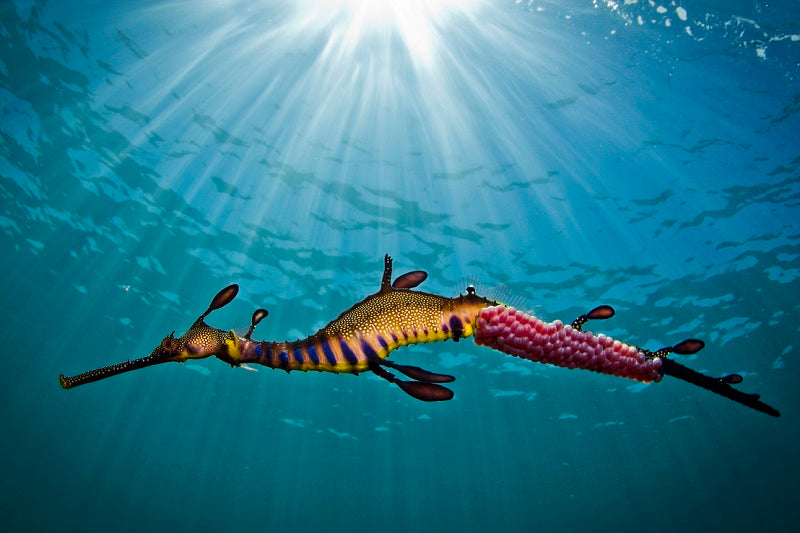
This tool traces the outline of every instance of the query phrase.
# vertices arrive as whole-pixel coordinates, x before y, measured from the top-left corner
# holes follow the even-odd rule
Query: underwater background
[[[0,499],[5,530],[352,531],[781,531],[796,523],[800,389],[797,384],[800,248],[800,4],[792,0],[676,2],[624,1],[224,1],[111,2],[7,1],[0,3],[0,154],[1,336],[6,341],[0,373],[3,472]],[[770,417],[668,376],[656,385],[522,361],[466,341],[403,347],[392,359],[456,376],[453,401],[424,404],[374,376],[233,369],[216,359],[159,365],[66,391],[56,379],[147,354],[172,330],[181,335],[225,284],[240,283],[239,299],[208,318],[218,328],[243,330],[256,306],[270,310],[254,337],[278,340],[303,338],[379,287],[384,253],[394,256],[395,274],[422,268],[431,274],[421,289],[453,296],[475,281],[479,291],[543,317],[568,321],[601,303],[614,305],[617,316],[589,328],[653,350],[693,336],[706,340],[706,350],[679,360],[710,374],[741,373],[741,387],[782,411],[782,418]]]

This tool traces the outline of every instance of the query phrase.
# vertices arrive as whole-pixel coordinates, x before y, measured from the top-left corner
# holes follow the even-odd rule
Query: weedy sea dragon
[[[400,365],[386,358],[394,349],[406,345],[467,338],[474,335],[475,342],[518,357],[569,368],[581,368],[645,382],[659,382],[665,374],[673,376],[775,417],[781,416],[779,411],[760,401],[759,395],[742,392],[731,386],[743,380],[737,373],[715,378],[692,370],[670,359],[669,354],[694,354],[705,346],[701,340],[688,339],[673,346],[651,351],[583,330],[583,325],[590,319],[607,319],[614,315],[613,307],[602,305],[579,317],[568,326],[559,321],[547,323],[535,317],[476,294],[474,287],[468,286],[465,294],[450,298],[415,290],[428,276],[424,271],[411,271],[392,281],[392,259],[386,254],[380,289],[354,305],[313,335],[301,340],[280,342],[256,341],[251,338],[256,325],[269,314],[264,308],[253,313],[249,329],[244,335],[211,327],[204,320],[210,313],[230,303],[238,294],[238,284],[230,285],[219,292],[186,333],[177,338],[173,333],[163,339],[150,355],[94,370],[72,377],[60,376],[60,384],[66,389],[133,370],[167,362],[182,362],[214,356],[234,366],[257,364],[278,369],[357,374],[368,371],[396,385],[413,397],[425,401],[451,400],[454,392],[440,384],[455,381],[453,376],[434,373],[415,366]],[[395,372],[411,379],[398,379]]]

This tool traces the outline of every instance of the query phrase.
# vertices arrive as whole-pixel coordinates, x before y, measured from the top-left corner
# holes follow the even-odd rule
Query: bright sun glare
[[[345,54],[354,53],[360,45],[377,38],[392,36],[398,37],[408,52],[416,68],[430,68],[435,64],[439,33],[458,15],[472,16],[483,0],[409,0],[403,1],[381,0],[305,0],[298,3],[298,12],[305,14],[302,24],[331,30],[330,46]]]

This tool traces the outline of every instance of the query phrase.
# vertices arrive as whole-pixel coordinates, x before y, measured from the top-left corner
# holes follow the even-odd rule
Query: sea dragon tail
[[[680,364],[669,358],[663,358],[661,367],[663,375],[670,375],[698,386],[725,397],[756,410],[774,417],[779,417],[781,412],[760,400],[760,395],[755,393],[746,393],[732,387],[730,383],[741,382],[734,375],[717,378],[705,375]]]
[[[705,375],[682,365],[667,357],[669,353],[686,354],[695,353],[704,347],[704,343],[696,339],[688,339],[674,346],[663,348],[654,352],[618,341],[604,335],[595,335],[581,328],[590,319],[604,319],[612,317],[615,311],[609,306],[601,306],[578,318],[570,325],[566,326],[560,321],[547,323],[533,316],[506,306],[494,306],[483,309],[478,316],[475,334],[475,342],[514,356],[572,369],[579,368],[645,382],[659,382],[664,375],[670,375],[706,389],[771,416],[780,417],[779,411],[760,401],[760,395],[741,392],[730,385],[742,382],[742,377],[736,373],[717,378]]]

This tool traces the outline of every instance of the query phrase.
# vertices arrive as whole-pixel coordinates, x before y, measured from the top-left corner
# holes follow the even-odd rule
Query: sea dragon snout
[[[146,367],[171,361],[177,355],[180,342],[172,334],[163,339],[159,346],[154,349],[150,355],[89,371],[72,377],[68,377],[62,374],[58,377],[61,385],[65,390],[80,385],[104,379],[119,374]]]
[[[705,346],[701,340],[691,339],[654,351],[639,348],[602,335],[596,335],[581,328],[590,320],[604,320],[614,315],[613,307],[602,305],[579,317],[568,326],[558,321],[549,323],[478,295],[470,285],[465,294],[450,298],[415,290],[428,276],[424,271],[413,271],[400,276],[391,283],[392,260],[387,254],[384,259],[384,270],[379,290],[354,305],[313,335],[301,340],[277,342],[251,340],[254,329],[269,313],[264,309],[257,309],[252,316],[250,326],[245,336],[208,326],[204,320],[211,312],[230,303],[238,294],[238,285],[230,285],[217,293],[206,310],[181,337],[169,335],[147,356],[91,371],[72,377],[60,376],[61,387],[70,388],[133,370],[167,362],[182,362],[214,356],[234,366],[251,363],[278,369],[358,374],[367,370],[394,384],[413,397],[425,401],[443,401],[453,398],[453,392],[441,384],[455,381],[453,376],[431,372],[415,366],[400,365],[387,359],[390,352],[405,345],[467,338],[475,334],[475,342],[514,356],[569,368],[580,368],[646,382],[659,382],[664,375],[673,376],[772,416],[781,416],[777,410],[762,402],[757,394],[747,394],[731,387],[743,380],[739,374],[731,374],[718,378],[701,374],[670,359],[669,354],[694,354]],[[402,374],[409,380],[398,379],[392,371]]]

